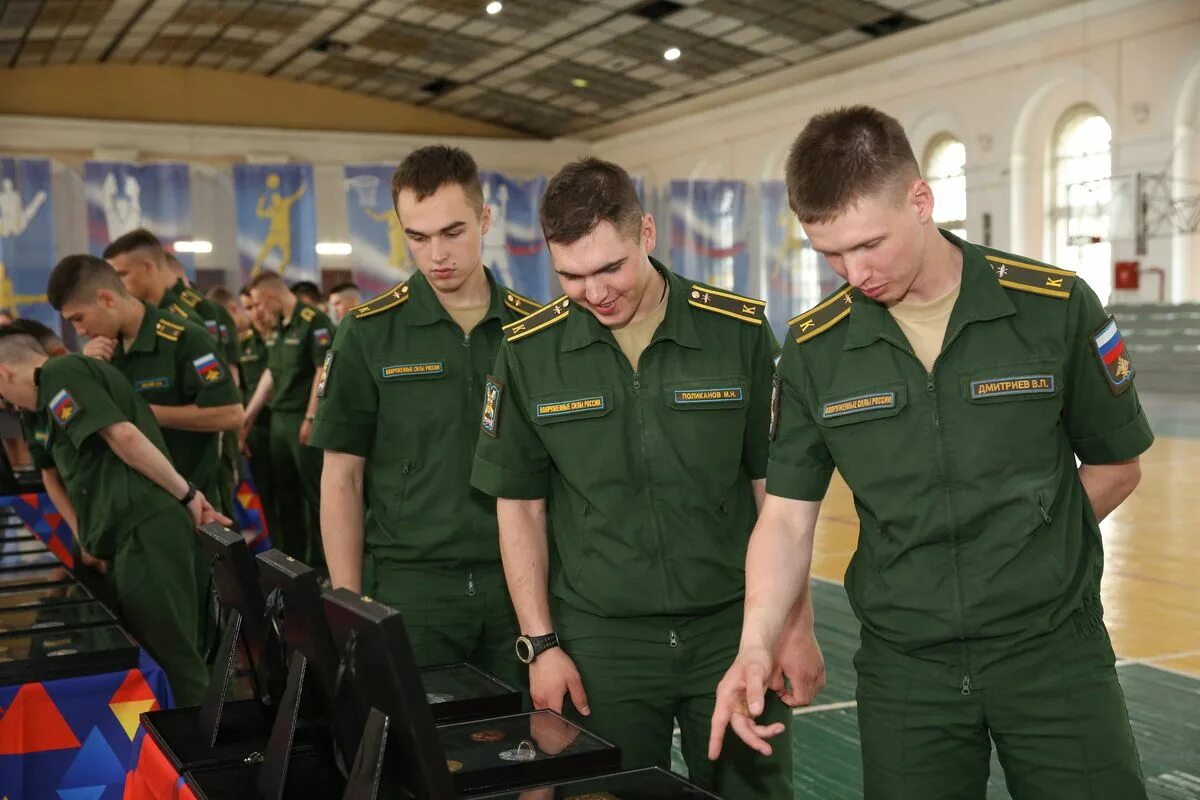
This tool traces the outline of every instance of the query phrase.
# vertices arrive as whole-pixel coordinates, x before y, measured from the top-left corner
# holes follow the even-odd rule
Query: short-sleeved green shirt
[[[122,422],[132,422],[164,455],[168,453],[159,428],[146,402],[140,398],[127,378],[110,364],[74,353],[51,358],[36,374],[38,409],[49,416],[47,449],[59,472],[77,514],[83,548],[99,559],[113,558],[124,535],[143,522],[178,508],[178,501],[151,480],[122,461],[98,434],[104,428]]]
[[[19,415],[19,422],[24,440],[29,448],[32,465],[39,470],[54,468],[54,463],[47,449],[48,441],[48,428],[49,418],[45,412],[40,410],[35,412],[23,411]]]
[[[287,412],[304,412],[307,408],[317,367],[321,367],[332,342],[333,326],[328,316],[318,309],[298,300],[290,320],[281,320],[273,341],[268,343],[268,367],[272,372],[273,390],[269,406],[272,411]]]
[[[859,544],[845,579],[854,611],[868,631],[905,653],[962,641],[1011,642],[1054,630],[1084,605],[1098,612],[1102,553],[1100,531],[1077,474],[1076,457],[1091,465],[1130,459],[1147,450],[1153,438],[1132,383],[1132,368],[1116,328],[1090,288],[1073,274],[1021,257],[975,246],[944,233],[963,253],[962,283],[941,353],[928,374],[885,307],[846,287],[793,321],[778,369],[780,379],[778,428],[772,447],[767,489],[773,495],[811,501],[822,499],[835,467],[853,491],[860,524]]]
[[[248,329],[238,336],[239,350],[239,382],[243,398],[247,403],[253,395],[263,374],[267,370],[268,348],[266,343],[256,330]],[[268,409],[263,409],[255,419],[255,426],[264,426],[269,425],[270,414]]]
[[[573,609],[605,618],[704,614],[726,607],[744,596],[744,551],[757,516],[751,481],[766,477],[771,386],[776,343],[759,302],[687,280],[654,263],[670,284],[666,314],[634,371],[609,330],[591,314],[561,299],[507,330],[489,390],[472,479],[475,487],[500,498],[547,500],[548,524],[559,558],[551,569],[551,593]]]
[[[187,321],[176,321],[155,308],[143,303],[146,312],[136,338],[130,342],[122,342],[114,354],[112,363],[130,382],[138,393],[151,405],[213,407],[240,403],[240,395],[222,356],[214,350],[212,341],[205,331]],[[208,495],[216,488],[219,434],[163,428],[162,433],[172,460],[180,473]]]
[[[502,340],[502,326],[538,309],[541,305],[494,283],[490,274],[491,301],[486,315],[467,336],[441,305],[426,279],[418,271],[410,281],[351,311],[338,327],[310,441],[314,446],[367,458],[366,483],[368,515],[364,523],[365,546],[375,554],[398,560],[455,565],[499,563],[495,500],[469,486],[486,381]]]
[[[173,302],[194,313],[188,316],[194,321],[198,319],[209,335],[217,341],[223,358],[229,365],[238,363],[239,349],[236,337],[236,325],[232,317],[223,305],[207,298],[189,287],[180,279],[167,292],[163,302]]]

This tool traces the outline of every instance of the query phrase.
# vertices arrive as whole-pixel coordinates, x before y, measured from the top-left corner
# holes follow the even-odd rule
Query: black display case
[[[92,602],[95,598],[81,583],[69,579],[59,582],[0,588],[0,609],[12,609],[56,605],[68,605]]]
[[[81,603],[40,605],[27,606],[16,608],[0,608],[0,636],[32,631],[43,631],[66,628],[82,628],[101,625],[117,625],[118,621],[106,607],[95,601]]]
[[[0,635],[0,684],[12,685],[32,681],[43,681],[134,669],[138,664],[138,647],[117,624],[79,629],[57,629]]]
[[[646,768],[579,780],[546,784],[509,791],[476,796],[475,800],[621,800],[721,800],[718,796],[701,789],[672,773],[656,768]]]

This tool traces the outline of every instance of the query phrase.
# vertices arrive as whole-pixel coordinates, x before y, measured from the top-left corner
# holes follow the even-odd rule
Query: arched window
[[[947,132],[933,138],[926,150],[923,167],[923,173],[934,192],[934,223],[963,239],[966,235],[966,214],[965,145]]]
[[[1111,200],[1111,127],[1105,118],[1092,105],[1078,105],[1067,111],[1059,121],[1053,145],[1053,180],[1055,199],[1053,210],[1054,238],[1053,259],[1057,266],[1075,271],[1094,289],[1102,302],[1107,303],[1112,287],[1111,245],[1109,239],[1109,204]]]

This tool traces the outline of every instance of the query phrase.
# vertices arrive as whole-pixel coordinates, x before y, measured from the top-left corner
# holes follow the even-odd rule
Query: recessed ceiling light
[[[681,55],[681,50],[676,47],[671,47],[664,52],[663,56],[665,60],[672,61],[678,59]]]
[[[571,80],[572,85],[576,88],[586,88],[589,84],[588,80],[580,77],[576,77]]]
[[[493,2],[489,2],[485,9],[488,14],[494,15],[500,12],[503,7],[502,3],[497,0],[493,0]]]

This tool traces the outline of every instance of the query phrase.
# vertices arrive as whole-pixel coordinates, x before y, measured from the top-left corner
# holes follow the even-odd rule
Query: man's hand
[[[547,708],[561,714],[563,709],[563,697],[569,693],[573,704],[580,714],[586,716],[591,713],[579,673],[573,661],[559,646],[541,653],[529,667],[530,687],[530,695],[535,709]]]
[[[107,574],[109,566],[107,561],[95,557],[88,553],[80,544],[80,554],[81,562],[86,566],[103,575]]]
[[[530,719],[530,725],[531,737],[537,745],[541,753],[548,755],[557,755],[574,742],[581,732],[580,728],[561,717],[545,713],[534,713]]]
[[[784,732],[786,728],[782,722],[764,726],[756,724],[755,719],[762,714],[765,707],[766,680],[772,672],[771,654],[765,649],[742,650],[717,687],[716,700],[711,726],[708,753],[710,760],[716,760],[720,754],[727,727],[732,727],[734,731],[748,746],[765,756],[770,756],[773,751],[767,740]]]
[[[248,443],[248,435],[251,429],[251,424],[245,421],[238,431],[237,436],[238,449],[244,457],[248,458],[252,457],[252,453]]]
[[[776,648],[770,687],[786,705],[793,708],[810,704],[816,695],[825,686],[825,668],[823,656],[809,621],[795,620],[789,624]]]
[[[194,528],[214,521],[227,526],[233,523],[229,518],[217,512],[201,491],[197,491],[195,495],[187,505],[187,509],[191,515]]]
[[[83,354],[90,357],[107,362],[111,362],[116,349],[116,340],[108,337],[99,336],[91,338],[83,348]]]
[[[298,440],[301,445],[307,445],[312,428],[313,422],[305,417],[299,429]]]

